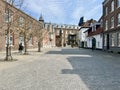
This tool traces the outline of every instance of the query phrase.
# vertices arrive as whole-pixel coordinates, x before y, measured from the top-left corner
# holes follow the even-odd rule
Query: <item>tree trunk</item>
[[[6,47],[6,55],[5,60],[8,61],[13,60],[11,53],[10,38],[10,27],[8,23],[7,35],[6,40],[7,40]]]
[[[6,49],[6,54],[5,61],[8,61],[13,60],[11,53],[11,46],[7,44]]]
[[[38,52],[41,52],[41,44],[39,40],[38,45]]]
[[[27,55],[28,54],[27,51],[27,43],[26,38],[26,34],[24,32],[24,54]]]

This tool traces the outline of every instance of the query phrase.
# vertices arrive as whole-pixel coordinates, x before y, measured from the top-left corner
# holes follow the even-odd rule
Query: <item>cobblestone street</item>
[[[0,64],[0,90],[120,90],[120,54],[117,54],[109,53],[101,51],[96,51],[98,50],[93,51],[89,49],[84,49],[72,48],[68,47],[66,48],[54,48],[50,49],[45,52],[37,53],[39,52],[33,52],[29,54],[31,55],[22,55],[14,53],[13,52],[13,57],[18,59],[17,61],[9,62],[5,62],[1,61]],[[5,54],[1,53],[0,53],[0,57],[1,57]]]

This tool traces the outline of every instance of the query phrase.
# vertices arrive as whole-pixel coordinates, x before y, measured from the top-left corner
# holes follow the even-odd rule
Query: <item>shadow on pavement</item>
[[[93,58],[95,57],[78,57],[72,56],[74,57],[69,57],[67,58],[69,62],[72,66],[73,69],[64,69],[62,70],[62,74],[74,74],[79,76],[84,83],[89,89],[90,90],[120,90],[120,77],[119,79],[120,75],[120,61],[118,58],[115,63],[114,59],[109,60],[109,58],[105,58],[106,60],[103,59],[99,57]]]
[[[86,54],[90,54],[94,53],[90,51],[92,50],[82,49],[62,49],[59,51],[54,51],[56,50],[46,52],[45,54],[56,54],[69,55],[69,54],[72,55],[81,55]]]
[[[90,90],[120,90],[120,55],[111,53],[107,53],[102,51],[94,50],[94,51],[86,49],[63,49],[60,51],[50,51],[45,54],[55,54],[68,55],[67,58],[68,61],[71,65],[73,69],[64,69],[60,72],[63,74],[69,74],[73,75],[74,74],[79,76],[80,78],[85,84],[89,89]]]

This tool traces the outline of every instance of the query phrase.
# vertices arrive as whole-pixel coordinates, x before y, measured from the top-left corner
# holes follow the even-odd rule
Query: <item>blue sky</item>
[[[26,2],[27,4],[25,9],[24,10],[30,15],[36,19],[38,19],[40,16],[42,12],[43,17],[45,21],[45,22],[49,22],[61,24],[73,24],[77,25],[79,21],[80,17],[84,16],[84,20],[87,20],[92,18],[96,20],[97,20],[101,17],[102,13],[102,2],[105,0],[26,0]]]

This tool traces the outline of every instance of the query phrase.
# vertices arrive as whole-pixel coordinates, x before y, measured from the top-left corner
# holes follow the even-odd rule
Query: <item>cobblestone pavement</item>
[[[88,49],[67,48],[54,48],[50,49],[45,52],[39,53],[34,51],[30,52],[30,55],[22,55],[15,53],[13,53],[13,57],[18,59],[17,61],[9,62],[5,62],[1,61],[0,64],[0,90],[120,90],[120,55],[118,54],[107,53],[102,51],[92,51]],[[0,53],[0,57],[1,56],[5,55],[2,53]]]

